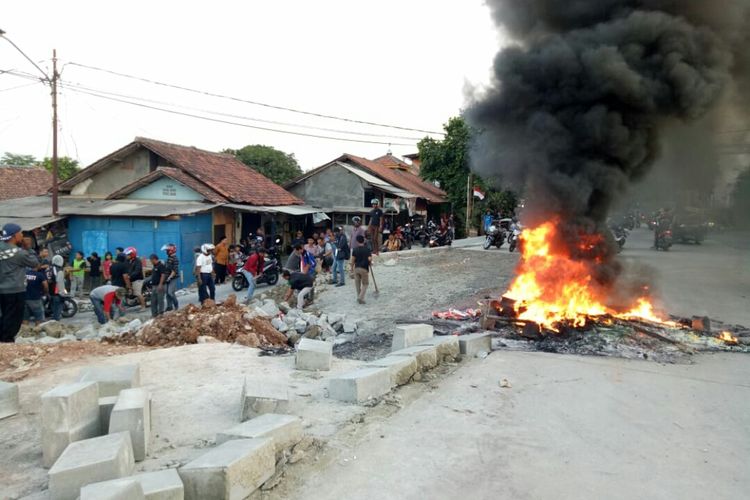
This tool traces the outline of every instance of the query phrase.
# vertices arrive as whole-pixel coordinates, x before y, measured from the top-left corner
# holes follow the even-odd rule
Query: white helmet
[[[201,249],[202,253],[207,254],[211,251],[214,250],[215,246],[212,244],[209,243],[201,245]]]

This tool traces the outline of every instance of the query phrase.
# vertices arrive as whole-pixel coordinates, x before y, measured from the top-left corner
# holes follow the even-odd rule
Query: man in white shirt
[[[215,300],[215,287],[213,273],[213,262],[212,253],[214,249],[214,245],[210,244],[205,244],[201,246],[201,254],[196,257],[195,272],[199,289],[199,299],[202,304],[207,299]]]

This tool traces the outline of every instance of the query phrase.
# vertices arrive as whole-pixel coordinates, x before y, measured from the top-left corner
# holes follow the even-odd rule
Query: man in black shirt
[[[126,288],[126,284],[125,277],[128,273],[128,267],[126,263],[124,254],[121,253],[117,255],[115,262],[112,265],[110,269],[111,279],[111,285],[117,287]]]
[[[376,197],[371,200],[372,209],[369,214],[370,220],[369,218],[368,233],[369,232],[373,253],[378,256],[382,243],[381,238],[383,230],[384,216],[383,212],[380,206],[380,202]]]
[[[164,263],[160,260],[156,254],[151,254],[149,258],[152,264],[152,270],[150,283],[152,288],[151,303],[151,313],[154,318],[164,313],[164,308],[166,271]]]
[[[145,308],[145,300],[142,293],[144,278],[143,268],[141,260],[137,255],[137,250],[133,247],[127,247],[123,253],[125,254],[127,262],[129,266],[126,281],[129,291],[138,298],[140,304],[141,310]]]
[[[369,270],[372,263],[372,253],[368,247],[364,244],[364,237],[358,234],[357,239],[362,245],[352,250],[351,267],[355,284],[357,296],[357,302],[360,304],[365,304],[365,297],[369,282]]]
[[[284,299],[285,301],[289,301],[295,291],[297,292],[297,308],[301,310],[304,308],[305,300],[312,291],[314,282],[313,278],[310,274],[298,272],[291,272],[286,269],[282,273],[282,277],[288,281],[289,289]]]
[[[161,248],[166,252],[168,257],[165,266],[166,280],[165,278],[166,288],[166,311],[177,310],[179,305],[176,293],[179,274],[179,261],[177,257],[177,249],[175,244],[170,243]]]
[[[92,252],[88,260],[90,268],[89,276],[90,280],[90,285],[89,290],[92,290],[102,285],[101,274],[101,260],[97,252]]]

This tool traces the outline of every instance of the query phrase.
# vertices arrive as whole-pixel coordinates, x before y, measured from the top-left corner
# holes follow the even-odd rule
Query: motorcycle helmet
[[[52,261],[51,261],[53,266],[62,267],[63,267],[64,263],[64,258],[60,255],[57,255],[53,256]]]
[[[374,198],[371,201],[371,205],[376,206],[378,206],[380,203],[378,199]]]
[[[168,243],[161,247],[161,250],[166,252],[167,255],[170,256],[175,254],[177,249],[176,250],[176,245],[172,243]]]
[[[128,247],[124,249],[123,253],[125,256],[129,256],[131,255],[134,257],[138,256],[137,255],[137,249],[134,247]]]
[[[203,244],[201,247],[201,252],[205,254],[207,254],[212,251],[213,251],[215,247],[214,245],[209,243],[210,244]]]
[[[356,216],[352,218],[352,221],[354,224],[361,223],[361,217],[357,216]]]

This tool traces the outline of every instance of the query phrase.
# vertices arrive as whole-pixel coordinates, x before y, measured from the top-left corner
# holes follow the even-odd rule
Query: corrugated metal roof
[[[389,183],[364,171],[358,167],[337,161],[336,164],[344,168],[367,182],[371,185],[402,198],[416,198],[417,195],[396,187]]]
[[[0,226],[10,223],[18,224],[24,231],[30,231],[34,229],[49,225],[57,221],[66,218],[64,217],[43,217],[39,218],[27,217],[18,217],[0,216]]]
[[[305,205],[295,205],[273,206],[254,206],[238,204],[224,204],[222,206],[248,212],[259,213],[283,213],[291,215],[307,215],[324,211],[320,208]]]

